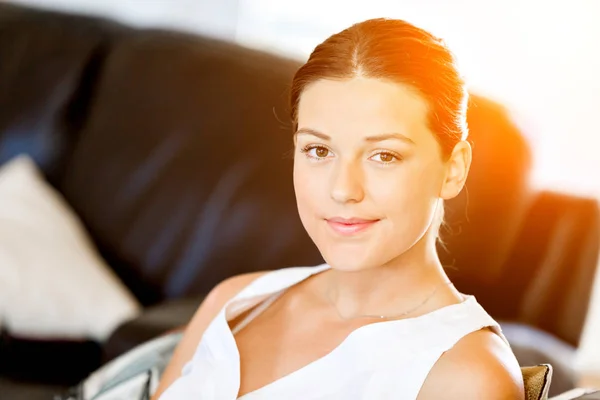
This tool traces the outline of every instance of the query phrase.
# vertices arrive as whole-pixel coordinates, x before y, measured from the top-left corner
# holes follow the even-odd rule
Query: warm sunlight
[[[534,148],[535,160],[533,179],[537,186],[565,189],[583,194],[600,195],[600,178],[593,182],[593,171],[600,171],[600,157],[596,156],[600,143],[600,128],[597,118],[600,101],[600,26],[596,22],[600,16],[600,1],[582,0],[567,2],[523,1],[483,2],[474,0],[446,1],[442,0],[412,1],[371,0],[367,2],[327,1],[312,0],[294,3],[265,0],[244,1],[237,33],[238,40],[249,45],[269,48],[304,57],[321,39],[353,22],[368,18],[384,16],[406,19],[444,38],[456,53],[471,87],[506,103],[519,115]]]
[[[169,2],[148,2],[141,9],[135,1],[111,0],[81,0],[75,5],[69,0],[14,0],[23,3],[66,9],[76,7],[79,12],[105,14],[136,25],[157,25],[233,39],[243,44],[302,58],[325,37],[356,21],[383,16],[403,19],[420,26],[445,39],[457,55],[471,87],[508,105],[519,117],[534,148],[533,183],[537,186],[571,191],[579,194],[600,196],[600,179],[592,182],[593,171],[600,171],[600,158],[595,155],[600,142],[600,128],[596,116],[600,102],[600,26],[596,22],[600,17],[600,0],[549,1],[537,0],[480,1],[474,0],[371,0],[367,1],[339,0],[307,0],[300,2],[272,0],[248,0],[213,2],[179,0],[176,8]]]

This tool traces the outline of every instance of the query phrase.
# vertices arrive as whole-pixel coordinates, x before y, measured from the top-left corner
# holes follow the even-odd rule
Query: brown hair
[[[330,37],[315,48],[308,60],[295,74],[291,90],[291,118],[296,131],[299,99],[304,89],[313,82],[323,79],[349,79],[360,76],[383,79],[408,85],[419,92],[429,103],[429,127],[436,137],[441,147],[443,156],[448,157],[456,144],[467,137],[466,116],[467,94],[464,83],[457,69],[455,58],[442,41],[426,31],[401,20],[387,19],[371,19],[354,25]]]

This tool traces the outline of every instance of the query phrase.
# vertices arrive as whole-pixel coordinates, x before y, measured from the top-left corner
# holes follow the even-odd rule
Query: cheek
[[[314,209],[314,206],[318,201],[317,197],[322,194],[323,190],[319,176],[314,174],[311,170],[310,167],[300,162],[294,162],[293,176],[294,188],[299,212],[301,217],[304,219],[304,215],[310,210]]]
[[[425,224],[434,210],[439,190],[440,180],[431,169],[414,167],[410,168],[406,167],[393,172],[386,176],[375,176],[369,177],[369,192],[373,201],[384,214],[396,224],[407,227]]]

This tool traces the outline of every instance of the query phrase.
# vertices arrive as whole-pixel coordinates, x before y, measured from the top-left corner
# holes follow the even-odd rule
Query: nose
[[[352,162],[339,162],[333,170],[331,186],[331,197],[335,202],[343,204],[351,202],[357,203],[363,200],[364,196],[363,172],[359,166]]]

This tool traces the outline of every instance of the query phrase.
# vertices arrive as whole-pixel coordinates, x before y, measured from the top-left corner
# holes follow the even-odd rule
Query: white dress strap
[[[226,303],[222,309],[225,313],[225,317],[229,322],[244,312],[264,301],[272,295],[276,293],[285,291],[288,288],[312,276],[330,268],[326,263],[321,265],[310,267],[290,267],[268,272],[252,282]]]
[[[273,294],[268,298],[257,306],[237,324],[233,327],[232,332],[234,336],[244,328],[250,323],[258,316],[273,304],[284,292],[284,290],[282,290]]]

